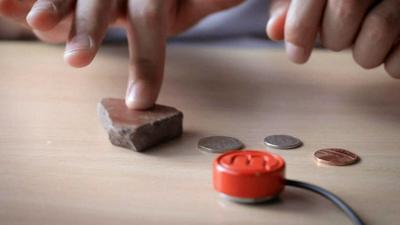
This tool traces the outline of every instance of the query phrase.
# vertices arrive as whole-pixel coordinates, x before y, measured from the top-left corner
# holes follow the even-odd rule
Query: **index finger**
[[[128,7],[128,35],[130,58],[130,69],[129,84],[126,97],[126,103],[129,108],[140,109],[146,109],[153,106],[158,96],[160,90],[163,77],[165,57],[166,40],[166,29],[167,1],[161,0],[129,0]]]
[[[308,59],[311,53],[318,32],[320,27],[322,15],[326,4],[326,0],[292,0],[289,9],[286,19],[285,28],[285,34],[286,50],[289,57],[293,62],[298,63],[305,63]]]

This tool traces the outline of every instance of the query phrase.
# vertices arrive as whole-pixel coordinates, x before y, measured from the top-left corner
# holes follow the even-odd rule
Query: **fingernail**
[[[57,9],[53,2],[40,2],[36,4],[35,4],[30,11],[27,17],[30,18],[35,16],[40,13],[45,12],[57,13]]]
[[[131,105],[130,103],[134,102],[136,98],[137,94],[136,93],[135,86],[134,88],[135,84],[133,81],[131,83],[130,81],[128,86],[127,93],[127,97],[126,95],[127,104]]]
[[[285,47],[286,45],[286,51],[288,56],[290,60],[296,63],[302,63],[306,62],[309,56],[305,48],[294,44],[289,42],[286,42]]]
[[[146,90],[137,82],[130,82],[127,92],[126,100],[126,104],[129,108],[136,109],[138,110],[151,108],[153,106],[153,102],[150,99],[146,98],[146,94],[150,94],[148,93],[144,93],[142,92]]]
[[[68,42],[65,52],[65,55],[69,55],[74,54],[79,51],[85,50],[89,50],[93,48],[94,47],[94,43],[92,38],[88,35],[84,34],[82,34],[74,37]]]

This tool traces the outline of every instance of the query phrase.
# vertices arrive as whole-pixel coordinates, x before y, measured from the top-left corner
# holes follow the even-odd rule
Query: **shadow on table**
[[[177,158],[184,156],[184,157],[188,157],[192,156],[199,155],[199,151],[197,148],[197,142],[201,134],[198,132],[191,130],[185,130],[181,137],[177,138],[177,139],[166,142],[147,150],[144,154],[160,157]],[[192,146],[187,148],[181,148],[176,146]]]

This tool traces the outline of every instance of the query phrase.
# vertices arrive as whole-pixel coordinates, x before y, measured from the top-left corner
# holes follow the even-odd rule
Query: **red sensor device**
[[[213,181],[215,189],[224,197],[230,200],[241,203],[256,203],[266,201],[275,198],[283,191],[285,183],[285,161],[279,156],[264,151],[246,150],[241,151],[232,151],[221,155],[214,160],[213,169]]]

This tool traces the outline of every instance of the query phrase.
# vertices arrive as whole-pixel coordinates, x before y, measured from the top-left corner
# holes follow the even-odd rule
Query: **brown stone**
[[[98,113],[102,124],[109,134],[109,138],[112,144],[118,146],[130,149],[136,151],[143,151],[151,147],[163,142],[179,137],[182,133],[183,113],[172,107],[160,105],[155,105],[152,109],[140,111],[127,108],[124,99],[119,99],[105,98],[98,105]]]

